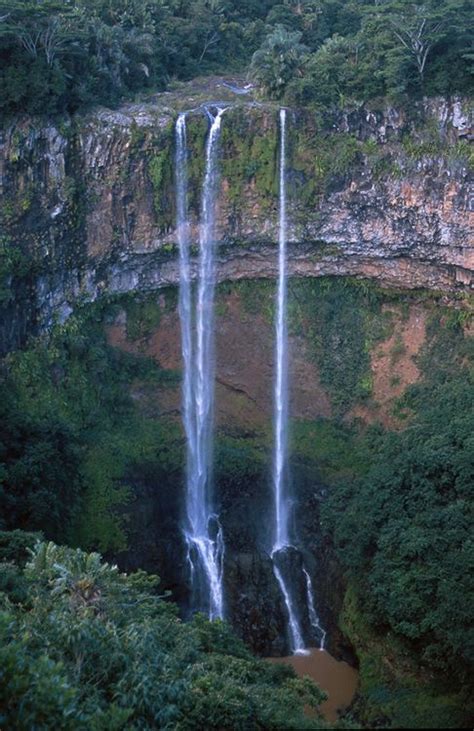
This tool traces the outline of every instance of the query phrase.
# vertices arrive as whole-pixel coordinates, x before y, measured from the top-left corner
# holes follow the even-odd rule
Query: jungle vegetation
[[[53,114],[71,112],[98,103],[111,105],[145,91],[169,88],[173,82],[208,74],[247,73],[258,83],[264,96],[302,104],[334,106],[388,96],[400,102],[410,97],[471,92],[474,51],[472,35],[473,12],[470,0],[283,0],[191,0],[66,0],[1,0],[0,5],[0,112],[7,115],[18,113]]]

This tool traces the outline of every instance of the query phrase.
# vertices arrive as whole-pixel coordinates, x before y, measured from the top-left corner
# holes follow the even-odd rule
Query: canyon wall
[[[403,427],[407,414],[397,408],[398,399],[421,378],[422,355],[429,339],[426,325],[438,310],[435,298],[386,293],[371,307],[361,287],[338,279],[325,292],[323,280],[296,280],[289,285],[289,350],[291,439],[290,460],[299,538],[316,590],[317,609],[329,634],[328,645],[339,656],[347,651],[336,623],[343,593],[341,577],[333,555],[320,531],[320,505],[335,478],[354,479],[354,445],[343,435],[356,434],[351,427],[379,423],[390,429]],[[266,548],[267,521],[262,517],[271,514],[270,472],[274,341],[273,307],[275,292],[271,282],[230,283],[218,288],[216,307],[216,481],[219,506],[226,541],[225,580],[227,615],[240,635],[259,653],[270,654],[285,652],[285,613]],[[137,469],[127,478],[134,497],[126,508],[128,548],[117,560],[126,570],[143,568],[159,574],[176,599],[187,606],[189,574],[179,523],[182,515],[183,483],[178,477],[170,488],[151,471]],[[177,374],[181,367],[179,318],[172,289],[146,298],[139,306],[128,298],[112,306],[106,329],[109,345],[135,355],[152,359],[163,373]],[[170,377],[148,381],[138,375],[131,386],[130,394],[144,419],[163,420],[181,426],[181,390],[179,381]]]
[[[204,88],[187,87],[178,93],[158,95],[141,104],[127,104],[115,111],[102,109],[53,124],[34,119],[18,119],[0,133],[0,304],[1,310],[0,340],[2,353],[23,343],[26,336],[67,318],[77,302],[96,300],[102,293],[149,292],[178,281],[174,191],[174,123],[177,111],[189,108],[188,131],[190,153],[191,211],[195,241],[203,166],[203,150],[208,121],[202,104],[214,98],[229,106],[224,116],[221,155],[222,176],[218,226],[218,276],[220,280],[276,277],[278,108],[232,94],[218,79]],[[470,120],[466,101],[433,100],[407,110],[362,108],[344,113],[322,115],[303,110],[289,114],[289,185],[290,213],[289,273],[299,276],[344,275],[375,279],[385,286],[441,290],[448,299],[471,288],[474,263],[473,221],[474,198],[469,165]]]

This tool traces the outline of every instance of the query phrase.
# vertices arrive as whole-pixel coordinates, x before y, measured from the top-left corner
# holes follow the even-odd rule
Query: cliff
[[[196,240],[207,119],[203,101],[218,100],[230,105],[224,116],[221,155],[221,190],[218,221],[219,264],[218,276],[221,281],[276,276],[278,115],[275,107],[234,93],[218,79],[153,97],[140,104],[127,104],[115,111],[102,109],[53,124],[36,119],[17,120],[0,133],[0,208],[2,236],[0,254],[1,352],[21,344],[27,335],[68,317],[76,302],[94,300],[103,293],[146,292],[178,281],[174,202],[174,123],[177,111],[189,108],[188,130],[193,228]],[[470,182],[468,143],[471,131],[464,101],[458,100],[433,100],[408,111],[363,108],[335,115],[317,115],[306,110],[291,112],[289,125],[290,273],[299,276],[342,275],[376,279],[385,286],[432,289],[455,295],[471,288],[474,253],[472,233],[474,195]]]

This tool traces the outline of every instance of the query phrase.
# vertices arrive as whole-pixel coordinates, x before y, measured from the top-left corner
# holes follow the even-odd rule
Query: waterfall
[[[213,419],[214,403],[214,314],[215,272],[215,214],[219,175],[218,153],[222,116],[226,109],[217,109],[214,117],[207,108],[210,124],[205,150],[205,170],[201,200],[200,245],[196,293],[191,289],[190,230],[187,212],[188,183],[187,166],[186,115],[180,114],[176,123],[176,200],[180,271],[179,307],[184,372],[182,387],[183,418],[186,437],[186,518],[184,530],[193,596],[193,608],[208,612],[210,619],[222,618],[224,614],[223,587],[223,570],[224,548],[223,534],[212,496]],[[326,635],[319,622],[314,603],[310,575],[300,561],[297,573],[306,583],[306,603],[294,572],[294,561],[298,554],[290,539],[290,524],[291,502],[288,492],[287,468],[288,464],[288,354],[286,256],[287,222],[286,179],[286,111],[282,109],[280,115],[279,214],[279,266],[276,326],[276,374],[274,388],[274,420],[275,432],[273,464],[274,525],[271,554],[274,574],[285,602],[292,651],[299,654],[305,651],[301,620],[301,604],[305,604],[306,616],[323,649]]]
[[[285,471],[287,460],[288,386],[286,303],[287,297],[286,272],[286,182],[285,178],[286,168],[286,110],[280,109],[280,153],[279,176],[279,265],[276,330],[276,375],[274,399],[274,410],[275,434],[273,479],[275,498],[275,532],[273,552],[277,551],[289,545],[288,524],[288,497],[285,491]]]
[[[180,291],[179,308],[181,324],[184,371],[183,384],[183,415],[187,445],[186,493],[186,526],[184,532],[193,593],[197,608],[207,611],[210,619],[222,618],[224,613],[222,587],[224,546],[222,529],[214,509],[211,491],[214,388],[214,342],[215,238],[215,210],[218,179],[217,153],[223,109],[218,109],[215,118],[208,112],[211,122],[205,150],[205,171],[201,203],[200,249],[195,317],[195,336],[193,340],[192,305],[189,253],[189,228],[187,218],[187,160],[185,115],[180,115],[176,124],[176,183],[178,240],[180,252]]]
[[[189,235],[189,225],[187,215],[187,193],[188,189],[187,162],[186,119],[185,114],[180,114],[177,120],[175,132],[176,136],[176,152],[175,161],[176,183],[177,235],[178,239],[180,263],[179,310],[181,329],[181,344],[183,364],[182,402],[187,451],[186,458],[188,477],[193,471],[195,447],[195,423],[193,397],[193,353],[192,330],[192,305],[189,248],[190,244]]]
[[[287,224],[286,215],[286,110],[280,109],[280,152],[279,175],[279,266],[276,326],[276,374],[274,390],[274,422],[275,434],[273,468],[273,482],[275,525],[272,553],[273,569],[284,599],[288,615],[292,651],[296,653],[304,651],[303,637],[297,613],[297,607],[289,584],[279,564],[284,559],[284,555],[291,546],[289,538],[289,503],[286,480],[288,441],[287,433],[288,413],[288,361],[287,314],[286,253]]]
[[[279,266],[276,326],[276,374],[274,392],[274,423],[275,435],[273,469],[273,483],[275,524],[273,546],[271,554],[274,573],[284,599],[287,610],[292,651],[299,654],[306,652],[302,629],[298,615],[298,603],[295,594],[296,586],[289,554],[297,551],[290,541],[289,528],[291,502],[288,494],[287,477],[288,447],[288,345],[287,322],[286,244],[287,234],[286,169],[286,110],[280,109],[279,212]],[[303,564],[302,569],[306,585],[306,610],[310,625],[320,640],[320,646],[323,650],[326,634],[320,625],[314,603],[312,581]]]
[[[319,639],[321,651],[325,649],[326,632],[322,627],[318,616],[316,610],[314,602],[314,594],[310,575],[304,567],[303,571],[306,581],[306,595],[309,618],[311,626]]]

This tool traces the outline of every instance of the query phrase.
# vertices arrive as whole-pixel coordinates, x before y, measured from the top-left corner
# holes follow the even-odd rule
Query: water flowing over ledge
[[[288,412],[289,390],[287,312],[287,228],[286,133],[287,111],[281,108],[279,115],[280,125],[279,196],[279,224],[278,277],[275,340],[275,351],[276,369],[274,387],[274,446],[273,469],[274,519],[274,536],[271,554],[274,573],[283,596],[288,616],[288,627],[290,638],[290,646],[293,653],[300,654],[307,652],[302,624],[304,615],[308,615],[310,628],[319,635],[322,649],[326,634],[320,625],[315,608],[311,578],[303,563],[300,568],[304,574],[306,585],[306,605],[299,606],[297,587],[290,574],[295,568],[290,556],[297,551],[289,529],[292,506],[288,460]]]
[[[182,334],[182,350],[184,367],[183,388],[183,415],[187,444],[186,487],[186,523],[184,531],[192,591],[192,608],[206,611],[211,619],[224,618],[224,603],[222,582],[224,549],[223,533],[214,506],[211,486],[212,480],[214,384],[214,302],[215,278],[215,237],[214,228],[218,173],[217,153],[223,109],[218,109],[213,117],[209,111],[210,125],[205,152],[205,173],[202,192],[201,212],[200,247],[196,301],[193,308],[189,261],[189,228],[187,216],[187,203],[188,193],[186,119],[185,115],[179,115],[176,125],[176,166],[177,223],[180,254],[180,289],[179,306]],[[193,338],[193,319],[195,324],[195,333]]]
[[[206,98],[191,87],[187,96],[159,95],[142,104],[127,104],[114,111],[101,109],[65,122],[61,127],[33,118],[20,121],[0,133],[0,202],[15,215],[4,220],[4,235],[32,260],[32,271],[12,280],[13,303],[5,304],[0,322],[0,353],[19,346],[28,336],[67,319],[77,304],[124,292],[150,292],[179,281],[178,233],[175,224],[174,133],[178,109],[195,109],[186,117],[191,126],[188,142],[193,149],[191,170],[190,237],[194,248],[199,240],[198,191],[204,172],[201,166],[206,99],[225,97],[221,79],[213,88],[206,88]],[[287,276],[352,276],[374,279],[384,286],[438,290],[454,299],[468,291],[473,283],[472,206],[468,166],[456,152],[458,140],[464,144],[469,122],[461,100],[437,100],[417,105],[413,119],[400,109],[360,110],[329,115],[324,125],[308,110],[297,110],[288,153],[288,176],[292,189],[292,223],[287,242]],[[278,207],[277,192],[277,111],[274,105],[257,105],[233,94],[226,116],[219,208],[215,231],[219,250],[216,262],[217,281],[277,276]],[[345,170],[318,182],[317,160],[321,142],[335,152],[343,147],[349,136],[355,158]],[[440,129],[440,153],[416,159],[408,155],[402,143],[407,136],[422,140],[423,130],[416,129],[416,118],[425,118],[427,129]],[[242,149],[249,158],[262,161],[259,169],[240,162]],[[197,278],[198,259],[191,256],[190,279]],[[384,160],[392,163],[386,168],[375,164]]]

